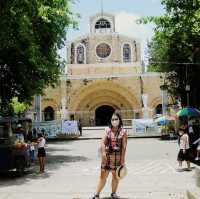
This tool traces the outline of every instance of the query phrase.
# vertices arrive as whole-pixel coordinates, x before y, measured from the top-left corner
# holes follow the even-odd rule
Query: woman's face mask
[[[111,123],[113,127],[118,127],[119,125],[119,118],[115,117],[114,116],[111,120]]]

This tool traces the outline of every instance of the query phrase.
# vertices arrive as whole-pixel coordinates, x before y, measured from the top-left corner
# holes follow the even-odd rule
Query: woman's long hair
[[[37,134],[38,138],[44,137],[43,136],[43,134],[41,133],[39,133]]]
[[[121,117],[119,113],[118,112],[114,112],[111,117],[109,121],[109,127],[112,129],[113,128],[111,120],[112,120],[113,115],[117,116],[119,119],[119,124],[118,129],[122,128],[123,126],[122,118]]]

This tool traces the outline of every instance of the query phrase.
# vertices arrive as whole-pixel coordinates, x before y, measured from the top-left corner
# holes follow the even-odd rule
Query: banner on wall
[[[79,134],[78,126],[78,122],[76,121],[71,121],[65,120],[67,121],[63,120],[61,125],[62,127],[62,134],[69,134],[67,135],[75,134]]]
[[[36,121],[35,125],[33,125],[33,129],[35,127],[37,130],[38,128],[38,126],[39,126],[39,131],[41,131],[46,137],[51,138],[56,138],[58,133],[59,135],[61,132],[61,123],[60,121],[56,121],[55,120],[51,121],[40,122],[40,124],[38,125]]]
[[[39,131],[43,133],[46,137],[51,138],[56,138],[61,136],[70,135],[75,135],[79,134],[78,126],[78,122],[76,121],[67,121],[63,120],[59,121],[53,120],[55,121],[48,121],[40,122],[40,124],[37,124],[37,122],[33,123],[33,128],[37,129],[37,131]]]

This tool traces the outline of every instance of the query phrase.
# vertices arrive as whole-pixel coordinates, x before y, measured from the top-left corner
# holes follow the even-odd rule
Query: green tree
[[[156,25],[153,38],[149,45],[149,70],[163,72],[167,72],[167,82],[169,91],[173,94],[180,96],[182,101],[182,105],[187,105],[187,100],[186,85],[190,85],[190,105],[198,107],[200,106],[200,86],[199,82],[200,68],[200,6],[200,0],[162,0],[162,3],[166,12],[165,12],[164,16],[156,17],[149,17],[141,20],[144,23],[154,22]]]
[[[77,16],[70,11],[70,6],[72,2],[68,0],[2,0],[0,2],[0,71],[0,112],[4,113],[8,113],[9,109],[9,104],[13,97],[17,97],[20,102],[30,103],[35,94],[42,94],[43,89],[49,85],[54,86],[56,85],[60,71],[60,67],[63,64],[56,51],[63,46],[66,36],[67,27],[74,27],[77,25],[75,21]]]
[[[11,104],[14,114],[20,116],[21,115],[27,110],[28,106],[27,104],[23,103],[21,103],[19,102],[17,97],[15,97],[11,100]]]

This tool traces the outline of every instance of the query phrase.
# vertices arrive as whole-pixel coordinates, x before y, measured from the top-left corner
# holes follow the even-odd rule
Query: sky
[[[148,16],[160,16],[164,14],[164,10],[161,4],[161,0],[74,0],[75,3],[71,5],[71,10],[75,13],[79,13],[81,17],[78,22],[78,30],[69,29],[67,32],[67,42],[71,41],[76,38],[80,36],[85,35],[89,33],[89,20],[90,16],[94,15],[99,12],[101,12],[101,6],[103,3],[103,11],[115,14],[116,16],[116,32],[127,36],[132,37],[141,41],[142,49],[142,58],[145,59],[145,55],[146,44],[147,40],[150,40],[153,34],[153,24],[145,25],[137,24],[136,21],[138,18]],[[66,48],[63,48],[60,52],[61,57],[65,58],[66,54]]]

